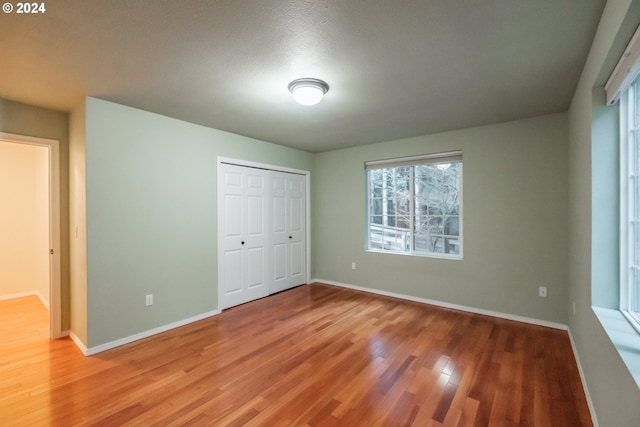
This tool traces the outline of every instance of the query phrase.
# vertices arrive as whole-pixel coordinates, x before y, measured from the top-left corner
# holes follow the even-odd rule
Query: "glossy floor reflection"
[[[46,312],[37,299],[0,301],[0,326],[3,338],[0,348],[0,425],[118,425],[397,426],[592,426],[567,332],[389,298],[321,284],[303,286],[225,311],[220,315],[90,357],[84,357],[69,339],[49,342],[46,329],[24,316],[25,311]]]

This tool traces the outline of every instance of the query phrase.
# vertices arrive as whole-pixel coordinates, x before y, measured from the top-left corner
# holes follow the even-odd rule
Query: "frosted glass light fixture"
[[[322,80],[310,78],[301,78],[293,81],[288,86],[289,90],[292,94],[295,101],[302,105],[311,106],[319,103],[323,98],[329,89],[328,84]]]

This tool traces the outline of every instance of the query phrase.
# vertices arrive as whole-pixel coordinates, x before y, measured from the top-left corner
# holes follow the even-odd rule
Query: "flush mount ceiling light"
[[[327,83],[321,80],[312,78],[300,78],[302,79],[297,79],[291,82],[288,87],[293,96],[294,100],[300,104],[309,106],[317,104],[323,99],[324,94],[330,89]]]

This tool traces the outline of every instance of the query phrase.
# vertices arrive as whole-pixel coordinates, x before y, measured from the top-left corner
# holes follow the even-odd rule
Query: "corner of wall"
[[[71,328],[73,335],[86,346],[88,342],[87,315],[87,256],[86,233],[86,174],[85,159],[86,137],[86,103],[84,99],[71,113],[70,120],[69,169],[69,197],[70,285],[71,296],[70,300]]]

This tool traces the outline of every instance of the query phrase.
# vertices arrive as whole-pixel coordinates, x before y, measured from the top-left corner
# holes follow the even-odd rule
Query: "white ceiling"
[[[37,15],[0,14],[0,97],[69,112],[85,94],[227,131],[314,152],[505,121],[567,110],[604,6],[605,0],[124,0],[46,0],[46,13]],[[303,77],[320,78],[329,84],[331,89],[321,104],[310,108],[295,104],[286,87],[291,80]]]

